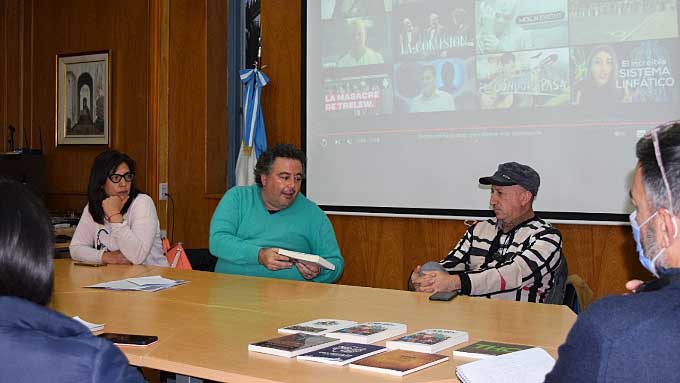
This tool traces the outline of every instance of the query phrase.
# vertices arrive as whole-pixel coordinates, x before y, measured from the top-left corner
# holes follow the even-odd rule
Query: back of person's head
[[[16,181],[0,177],[0,296],[12,296],[22,298],[43,305],[47,305],[51,297],[53,285],[53,271],[52,267],[53,253],[53,231],[47,212],[40,199],[26,187]]]
[[[123,163],[127,164],[131,173],[135,173],[136,165],[135,161],[127,155],[115,150],[108,150],[99,154],[95,159],[92,166],[89,178],[88,187],[88,193],[89,211],[96,223],[104,224],[104,212],[102,206],[102,201],[108,197],[105,192],[104,187],[109,176],[115,173],[118,166]],[[125,214],[135,198],[140,192],[136,186],[136,182],[133,178],[130,189],[129,198],[120,213]]]
[[[304,152],[293,145],[289,144],[279,144],[268,149],[260,155],[254,170],[255,180],[258,185],[262,186],[261,175],[266,175],[270,173],[273,164],[276,158],[286,158],[300,161],[302,165],[303,175],[306,171],[306,156]]]
[[[661,170],[657,162],[652,132],[656,131],[661,160],[671,192],[674,216],[680,215],[680,121],[672,121],[654,129],[639,140],[636,147],[636,154],[641,168],[643,185],[649,204],[654,211],[663,208],[670,208],[670,202]]]

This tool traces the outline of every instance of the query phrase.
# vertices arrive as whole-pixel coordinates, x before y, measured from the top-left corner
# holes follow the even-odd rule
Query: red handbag
[[[162,239],[163,250],[165,254],[167,260],[170,267],[182,270],[192,270],[192,267],[189,261],[183,246],[182,242],[178,242],[172,248],[167,238]]]

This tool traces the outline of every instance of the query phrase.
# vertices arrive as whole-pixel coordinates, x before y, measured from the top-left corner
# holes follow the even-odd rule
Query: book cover
[[[345,365],[357,360],[379,353],[387,351],[387,348],[375,345],[343,342],[311,352],[300,355],[296,358],[300,360],[306,360],[336,365]]]
[[[371,356],[351,363],[349,367],[376,372],[385,373],[398,376],[403,376],[445,361],[450,359],[446,356],[438,354],[423,353],[405,350],[393,350]]]
[[[269,354],[288,357],[293,357],[303,353],[309,352],[335,344],[340,342],[339,340],[322,336],[305,334],[301,333],[297,333],[250,344],[248,346],[249,351],[259,352]]]
[[[555,360],[544,350],[536,347],[500,355],[492,358],[483,359],[461,365],[456,368],[456,374],[462,382],[467,383],[519,382],[526,383],[541,383],[545,381],[545,376],[554,368]]]
[[[297,333],[303,333],[319,335],[355,325],[358,322],[354,321],[335,319],[317,319],[315,320],[301,323],[277,329],[279,333],[284,333],[288,334]]]
[[[335,270],[335,265],[318,255],[304,253],[283,249],[279,249],[278,252],[281,255],[291,258],[291,261],[300,260],[315,263],[327,269]]]
[[[435,353],[446,348],[468,341],[468,336],[467,332],[447,329],[425,329],[387,342],[386,347],[392,349],[399,349],[431,353]]]
[[[502,343],[487,341],[480,341],[453,351],[453,356],[472,358],[488,358],[513,352],[528,349],[535,346]]]
[[[349,327],[327,333],[326,336],[340,339],[346,342],[352,342],[366,344],[375,342],[402,334],[407,331],[407,326],[404,324],[389,322],[365,322]]]

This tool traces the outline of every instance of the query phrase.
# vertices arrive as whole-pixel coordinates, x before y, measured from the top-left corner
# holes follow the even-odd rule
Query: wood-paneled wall
[[[426,219],[337,216],[330,216],[347,266],[339,283],[365,286],[395,288],[404,288],[411,270],[417,265],[429,260],[443,258],[466,230],[462,221]],[[300,145],[301,140],[299,107],[301,98],[300,83],[301,21],[301,8],[285,0],[262,0],[263,44],[263,63],[268,66],[265,70],[272,82],[263,92],[263,108],[269,144],[288,142]],[[560,224],[559,229],[563,232],[564,252],[568,261],[570,272],[581,275],[593,290],[596,297],[624,291],[624,282],[632,278],[650,278],[649,274],[639,266],[629,226],[603,226]]]
[[[93,158],[104,148],[88,146],[55,146],[55,62],[57,54],[109,49],[112,57],[111,147],[127,152],[138,161],[140,186],[157,198],[157,182],[167,181],[175,205],[167,208],[168,220],[174,222],[174,239],[185,242],[187,248],[207,247],[210,217],[224,190],[226,174],[226,34],[226,0],[109,0],[96,2],[81,0],[0,0],[0,53],[4,59],[0,61],[0,150],[5,149],[6,125],[11,124],[19,129],[18,140],[26,133],[32,147],[37,148],[41,131],[48,166],[48,206],[54,209],[81,210],[84,205],[88,171]],[[341,283],[374,287],[403,288],[411,270],[416,264],[443,257],[460,237],[465,229],[462,222],[450,220],[343,216],[330,216],[347,265]],[[297,3],[286,0],[262,0],[263,60],[272,83],[263,90],[263,104],[269,144],[286,142],[300,145],[300,102],[301,10]],[[634,277],[649,278],[648,274],[638,265],[628,226],[560,225],[564,238],[564,249],[571,272],[583,276],[597,296],[622,292],[624,281]],[[165,222],[166,204],[157,200],[161,222]]]
[[[49,209],[81,211],[86,203],[86,190],[90,167],[95,156],[109,147],[125,152],[137,161],[137,186],[155,198],[162,227],[166,228],[166,211],[177,241],[184,241],[186,247],[207,247],[207,227],[213,210],[226,187],[226,60],[227,2],[223,0],[104,0],[95,2],[80,0],[0,0],[0,87],[0,134],[3,138],[0,150],[6,151],[6,126],[11,124],[18,128],[17,141],[22,144],[24,133],[28,135],[31,147],[40,148],[40,132],[45,156],[48,188],[47,202]],[[94,51],[109,50],[111,55],[110,145],[106,146],[80,145],[55,146],[56,59],[58,54]],[[158,182],[167,182],[175,205],[166,210],[166,203],[158,200]]]
[[[134,0],[92,2],[81,0],[47,1],[24,1],[4,0],[1,5],[9,12],[3,14],[3,27],[13,32],[5,40],[11,47],[4,58],[9,70],[3,90],[7,97],[2,105],[10,105],[11,111],[2,114],[3,128],[12,123],[19,131],[18,136],[22,141],[25,134],[32,149],[42,147],[45,156],[48,189],[47,202],[50,208],[81,211],[86,201],[85,193],[91,164],[95,156],[108,147],[101,145],[69,145],[56,147],[55,119],[56,76],[56,59],[58,54],[110,50],[112,74],[111,79],[110,146],[130,154],[137,161],[138,173],[137,184],[146,190],[148,117],[149,39],[148,27],[149,11],[147,3]],[[10,100],[17,100],[15,107]]]

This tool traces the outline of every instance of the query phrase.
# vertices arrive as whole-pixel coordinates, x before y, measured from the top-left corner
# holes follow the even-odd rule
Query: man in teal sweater
[[[333,283],[342,275],[344,264],[331,223],[324,212],[314,203],[299,193],[305,170],[306,157],[302,151],[291,145],[277,145],[262,153],[255,168],[256,185],[231,188],[224,196],[217,207],[211,220],[209,245],[211,253],[218,257],[215,272],[265,277]],[[312,263],[301,261],[291,262],[289,257],[278,254],[278,248],[319,255],[335,265],[335,270],[329,270]]]

